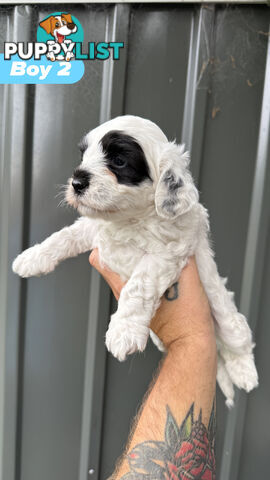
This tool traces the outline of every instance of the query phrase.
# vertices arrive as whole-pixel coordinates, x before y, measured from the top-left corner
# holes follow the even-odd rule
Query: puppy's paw
[[[219,356],[218,355],[217,372],[217,381],[219,385],[221,390],[225,396],[226,398],[226,404],[228,408],[231,408],[234,404],[234,389],[232,380],[229,375],[225,366],[223,358]]]
[[[223,356],[225,361],[225,365],[228,373],[233,383],[239,388],[249,392],[258,386],[258,376],[254,361],[254,357],[252,353],[250,353],[239,355],[228,352]]]
[[[134,322],[126,321],[114,314],[108,330],[106,334],[106,344],[107,348],[112,354],[115,357],[120,361],[124,361],[127,356],[137,351],[141,352],[145,349],[149,334],[149,328],[136,324],[136,319]]]
[[[222,342],[233,352],[238,355],[247,353],[252,350],[252,335],[251,330],[244,315],[239,312],[235,312],[230,314],[220,319],[216,319],[218,324],[217,329],[218,334]]]
[[[41,252],[40,245],[36,245],[26,250],[16,257],[17,258],[13,261],[12,268],[13,272],[18,274],[19,276],[24,277],[38,276],[44,274],[46,274],[54,270],[56,264],[55,260]]]

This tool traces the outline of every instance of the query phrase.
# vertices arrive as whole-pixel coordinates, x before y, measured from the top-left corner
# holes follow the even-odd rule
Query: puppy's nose
[[[77,194],[81,194],[89,185],[90,175],[87,171],[79,169],[78,169],[74,171],[72,182],[72,185],[76,193]]]
[[[76,193],[82,193],[85,188],[89,185],[89,182],[85,180],[81,179],[76,179],[76,178],[72,180],[72,185]]]
[[[73,23],[68,23],[67,26],[70,30],[73,30],[75,28],[75,24]]]

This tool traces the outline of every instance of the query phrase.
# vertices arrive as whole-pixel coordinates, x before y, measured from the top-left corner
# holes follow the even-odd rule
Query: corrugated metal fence
[[[11,272],[11,262],[18,252],[74,220],[74,213],[58,207],[57,185],[64,183],[78,162],[77,142],[84,133],[110,117],[125,113],[145,116],[158,123],[170,138],[185,141],[192,153],[192,168],[204,203],[210,210],[214,243],[221,274],[229,277],[229,287],[236,291],[236,299],[256,332],[256,354],[261,383],[259,389],[248,396],[239,395],[235,409],[229,415],[218,391],[218,479],[223,480],[250,480],[269,477],[270,414],[269,348],[270,274],[269,230],[270,190],[269,129],[270,88],[269,11],[267,6],[163,5],[95,5],[68,5],[68,11],[79,19],[84,29],[85,41],[101,41],[105,39],[126,42],[119,62],[85,61],[85,75],[79,83],[72,85],[0,86],[1,171],[0,316],[0,426],[1,480],[68,480],[107,479],[126,441],[130,423],[151,378],[159,357],[158,353],[150,344],[145,354],[132,357],[122,365],[106,353],[103,341],[110,310],[114,308],[108,288],[88,264],[87,255],[67,261],[49,276],[37,279],[21,280]],[[0,26],[1,52],[4,40],[35,41],[37,22],[53,10],[51,5],[0,7]],[[54,5],[54,11],[62,11],[61,5]]]

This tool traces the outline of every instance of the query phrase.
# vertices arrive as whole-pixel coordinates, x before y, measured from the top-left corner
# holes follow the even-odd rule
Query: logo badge
[[[55,61],[69,61],[75,58],[74,51],[74,43],[83,43],[83,28],[77,18],[68,13],[63,13],[59,12],[50,15],[40,22],[37,32],[37,42],[46,43],[48,47],[48,50],[46,56],[48,60]]]
[[[82,77],[84,73],[84,61],[106,60],[111,57],[115,60],[119,60],[120,56],[120,51],[124,46],[124,42],[96,42],[94,41],[84,44],[84,34],[83,29],[78,19],[68,12],[57,12],[47,15],[39,24],[37,30],[37,42],[5,42],[4,47],[4,54],[0,54],[0,83],[5,84],[68,84],[78,82]]]

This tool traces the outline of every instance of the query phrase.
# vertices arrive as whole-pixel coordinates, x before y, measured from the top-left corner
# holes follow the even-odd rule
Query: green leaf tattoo
[[[168,406],[167,407],[167,419],[165,429],[165,441],[168,446],[173,449],[178,444],[180,439],[179,434],[179,430],[177,426],[176,422]]]

